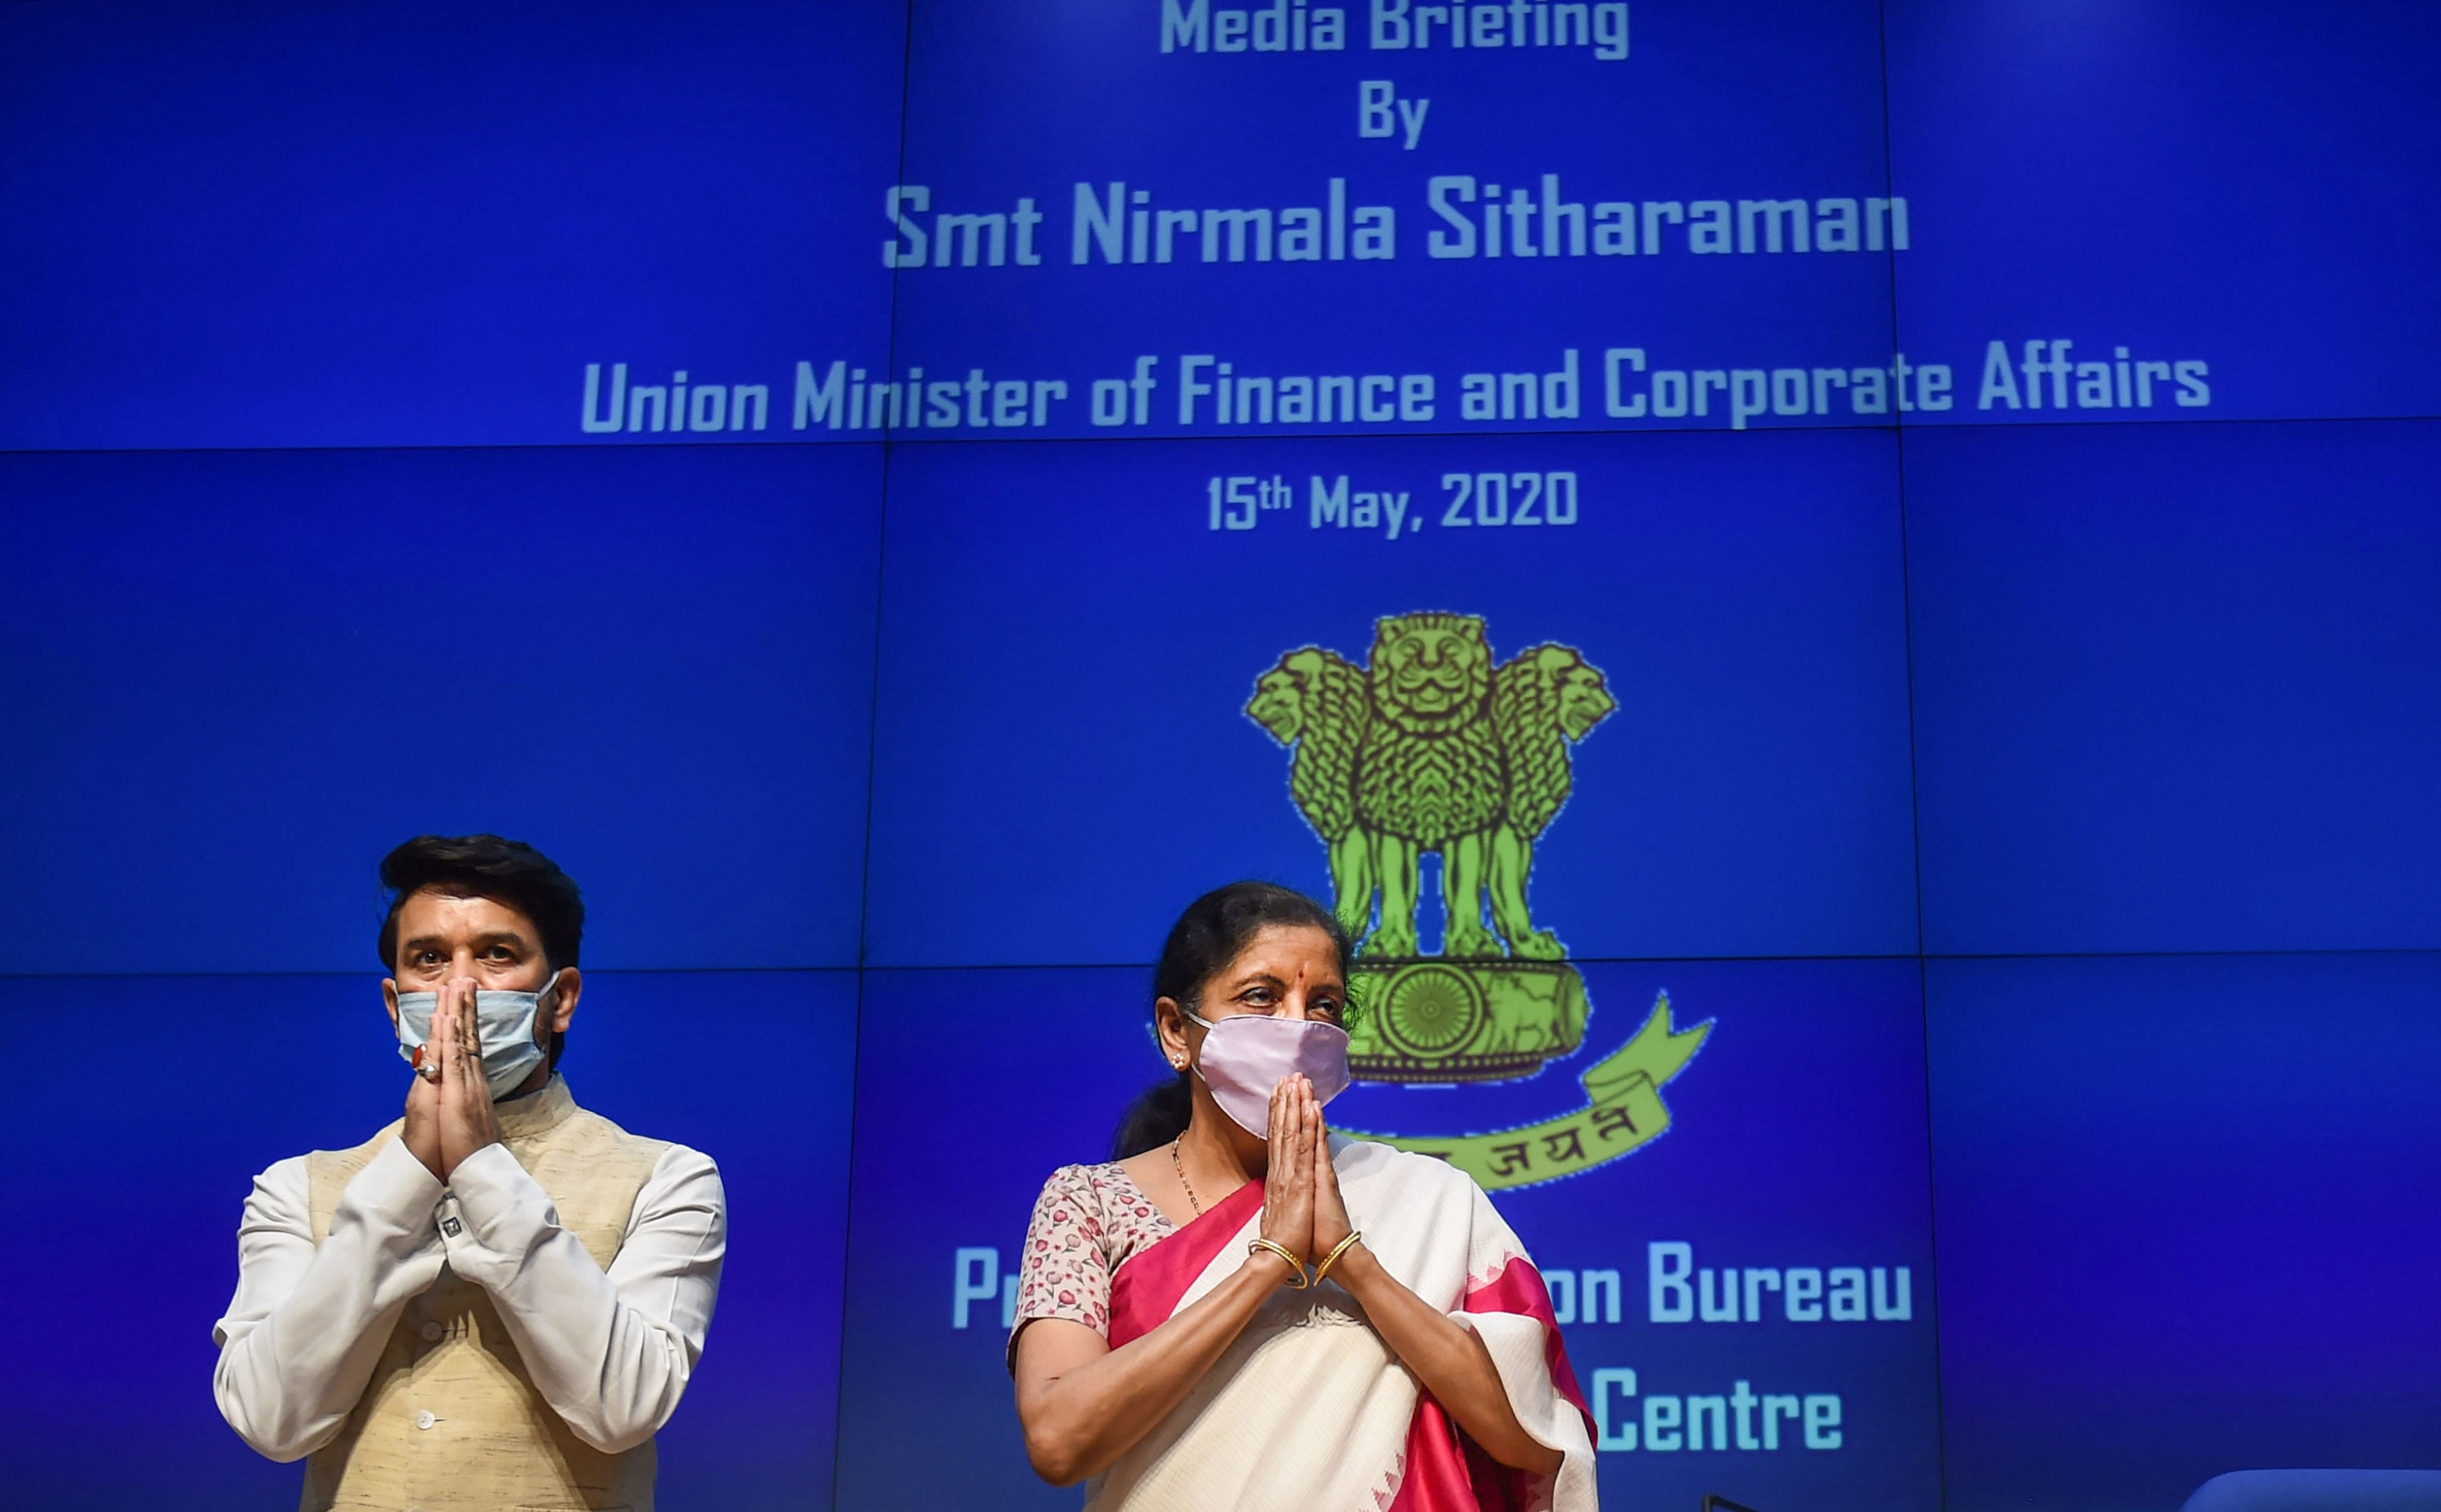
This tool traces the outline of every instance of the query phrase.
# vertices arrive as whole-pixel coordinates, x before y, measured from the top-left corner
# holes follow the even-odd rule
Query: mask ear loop
[[[1217,1026],[1202,1017],[1182,1004],[1179,1012],[1184,1018],[1206,1030],[1209,1035]],[[1171,1062],[1173,1069],[1183,1075],[1191,1073],[1200,1078],[1203,1077],[1201,1068],[1190,1062]],[[1157,1027],[1148,1024],[1148,1031],[1153,1037],[1158,1049],[1159,1039]]]
[[[557,985],[566,968],[554,969],[551,976],[537,993],[533,1015],[528,1025],[530,1037],[539,1046],[538,1029],[546,1001],[555,1013]]]
[[[1170,1059],[1168,1050],[1162,1042],[1157,1021],[1148,1020],[1145,1027],[1148,1041],[1172,1071],[1181,1075],[1187,1074],[1190,1068],[1186,1063]]]
[[[551,1050],[542,1044],[540,1034],[540,1023],[546,999],[550,1001],[555,1014],[557,986],[567,968],[555,968],[542,989],[537,992],[534,1009],[529,1019],[527,1029],[529,1041],[543,1053],[547,1066],[551,1061]]]
[[[1184,1075],[1187,1068],[1180,1062],[1172,1059],[1166,1047],[1162,1043],[1157,1025],[1148,1022],[1146,1026],[1147,1035],[1157,1054],[1161,1056],[1173,1071]]]

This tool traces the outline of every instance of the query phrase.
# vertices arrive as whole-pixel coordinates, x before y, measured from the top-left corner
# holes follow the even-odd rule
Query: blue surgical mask
[[[554,1000],[559,973],[555,972],[539,992],[479,990],[475,998],[482,1064],[494,1098],[503,1097],[519,1086],[545,1058],[536,1029],[546,998]],[[419,1053],[428,1042],[440,995],[436,992],[398,993],[398,1035],[401,1056],[429,1079],[438,1079],[438,1065],[427,1068],[419,1064]]]

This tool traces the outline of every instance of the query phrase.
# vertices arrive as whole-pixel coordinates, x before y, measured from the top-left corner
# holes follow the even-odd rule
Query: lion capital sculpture
[[[1329,851],[1336,914],[1369,958],[1418,957],[1421,857],[1441,855],[1445,957],[1559,959],[1565,953],[1556,936],[1532,925],[1526,893],[1534,843],[1564,806],[1573,786],[1571,749],[1617,708],[1600,673],[1571,647],[1541,644],[1495,668],[1481,617],[1423,611],[1381,619],[1366,668],[1311,645],[1290,653],[1259,679],[1246,713],[1293,754],[1291,795]]]

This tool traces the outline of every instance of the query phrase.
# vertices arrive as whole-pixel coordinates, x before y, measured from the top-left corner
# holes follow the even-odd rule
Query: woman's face
[[[1327,931],[1312,926],[1266,926],[1239,955],[1204,985],[1192,1011],[1208,1022],[1246,1014],[1318,1020],[1345,1026],[1348,993],[1333,943]],[[1191,1063],[1206,1031],[1187,1021],[1175,1000],[1163,998],[1158,1005],[1162,1044],[1173,1066],[1182,1070]]]

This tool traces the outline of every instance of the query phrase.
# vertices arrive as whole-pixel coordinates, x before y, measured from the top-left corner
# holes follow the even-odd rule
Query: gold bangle
[[[1266,1251],[1276,1255],[1290,1265],[1293,1272],[1293,1279],[1284,1279],[1283,1284],[1294,1289],[1305,1289],[1312,1285],[1312,1280],[1308,1277],[1304,1264],[1284,1245],[1265,1237],[1257,1237],[1249,1243],[1248,1251],[1250,1256],[1259,1251]]]
[[[1327,1275],[1332,1264],[1362,1238],[1362,1231],[1353,1231],[1334,1247],[1315,1269],[1312,1282],[1318,1285]]]

